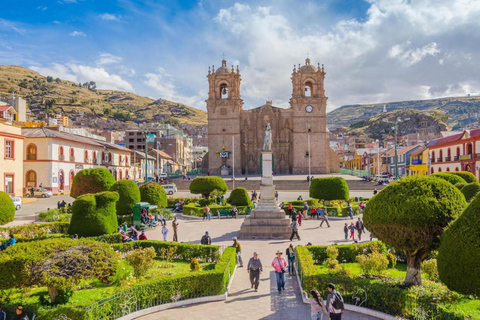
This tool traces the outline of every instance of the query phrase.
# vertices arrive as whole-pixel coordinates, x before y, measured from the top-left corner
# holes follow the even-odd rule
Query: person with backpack
[[[341,320],[342,316],[344,312],[344,303],[343,298],[339,292],[335,290],[335,284],[331,283],[327,285],[327,289],[329,293],[327,297],[327,302],[326,304],[327,310],[325,313],[326,317],[330,316],[330,320]]]
[[[201,240],[201,244],[204,245],[211,245],[211,236],[210,238],[209,233],[210,232],[206,231],[204,236],[202,236]]]
[[[358,240],[361,241],[361,236],[364,231],[364,227],[363,222],[362,222],[360,217],[359,216],[357,223],[356,221],[355,227],[357,231],[358,236]]]
[[[322,320],[323,318],[323,313],[327,312],[323,301],[318,291],[316,290],[311,290],[310,292],[312,296],[312,298],[308,298],[306,291],[302,291],[303,295],[303,302],[306,303],[310,304],[311,310],[311,319],[314,320]]]

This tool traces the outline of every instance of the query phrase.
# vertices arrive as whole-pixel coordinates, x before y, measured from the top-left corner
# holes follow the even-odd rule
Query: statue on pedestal
[[[272,151],[271,147],[272,143],[271,128],[270,123],[267,123],[265,131],[265,136],[264,140],[263,151]]]

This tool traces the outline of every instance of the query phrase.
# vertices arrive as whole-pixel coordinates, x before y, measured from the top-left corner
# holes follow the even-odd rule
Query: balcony
[[[64,155],[60,155],[59,158],[60,161],[65,161],[65,156]]]
[[[90,163],[91,161],[92,160],[88,158],[84,158],[84,162],[86,163]]]
[[[75,162],[75,157],[71,156],[70,157],[70,162]]]
[[[443,159],[441,158],[437,158],[437,162],[443,162]]]
[[[454,160],[452,161],[459,161],[459,156],[454,156],[453,158]]]
[[[420,159],[412,159],[412,160],[411,164],[414,165],[420,165],[422,164],[422,160]]]
[[[461,155],[459,158],[459,160],[468,160],[472,159],[472,155],[470,154],[466,155]]]
[[[451,161],[451,157],[445,157],[445,162],[447,162]]]
[[[27,154],[27,160],[37,160],[37,155],[35,154]]]
[[[435,158],[431,158],[430,161],[431,163],[435,163]]]
[[[477,153],[476,156],[477,159],[480,158],[480,153]]]

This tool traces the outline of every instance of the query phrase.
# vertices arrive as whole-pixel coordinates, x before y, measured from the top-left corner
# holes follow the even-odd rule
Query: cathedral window
[[[307,97],[311,97],[312,95],[312,90],[313,86],[311,82],[307,82],[305,83],[304,92],[305,92],[304,96]]]
[[[228,88],[226,84],[222,84],[220,87],[220,93],[221,99],[227,99],[228,97]]]

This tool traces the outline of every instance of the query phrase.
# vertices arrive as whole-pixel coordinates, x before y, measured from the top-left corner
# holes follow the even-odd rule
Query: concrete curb
[[[30,203],[38,201],[38,199],[36,198],[24,198],[26,199],[22,199],[22,204]]]

